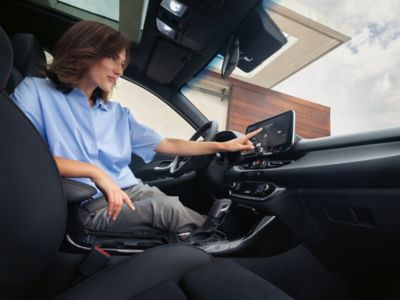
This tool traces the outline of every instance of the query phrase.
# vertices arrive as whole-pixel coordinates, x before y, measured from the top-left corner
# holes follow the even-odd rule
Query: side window
[[[193,84],[187,84],[181,91],[183,95],[191,101],[194,106],[196,106],[207,119],[217,121],[219,126],[219,130],[226,130],[227,126],[228,110],[229,112],[228,105],[229,92],[225,97],[224,93],[219,90],[215,91],[217,88],[213,87],[213,90],[209,87],[201,86],[196,86]],[[225,89],[229,91],[230,88]]]
[[[138,85],[124,79],[120,78],[111,96],[111,100],[120,102],[123,106],[127,107],[138,121],[152,128],[165,137],[185,139],[189,139],[195,132],[194,128],[176,112],[159,98]]]

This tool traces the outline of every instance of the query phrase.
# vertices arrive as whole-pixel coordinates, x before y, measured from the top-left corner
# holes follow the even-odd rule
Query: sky
[[[337,48],[272,89],[325,105],[331,108],[331,135],[352,133],[399,126],[400,131],[400,0],[297,0],[303,4],[315,10],[335,22],[345,24],[352,32],[352,37],[350,41]]]

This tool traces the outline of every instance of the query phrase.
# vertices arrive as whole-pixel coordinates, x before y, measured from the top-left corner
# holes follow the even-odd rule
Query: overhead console
[[[220,21],[218,11],[223,8],[225,0],[213,1],[202,1],[206,5],[201,5],[201,3],[194,3],[190,1],[166,0],[162,0],[160,6],[156,20],[156,25],[159,31],[166,36],[182,46],[190,49],[198,51],[202,49],[207,40],[211,37]]]
[[[286,39],[269,15],[261,0],[236,1],[232,0],[162,0],[149,2],[150,12],[145,21],[145,27],[150,28],[142,38],[141,42],[135,50],[135,57],[140,56],[139,62],[134,61],[131,64],[135,69],[145,73],[148,78],[162,84],[172,84],[178,87],[182,86],[210,62],[219,53],[226,57],[226,52],[231,39],[238,40],[237,58],[236,65],[246,72],[250,72],[282,47],[286,43]],[[170,52],[176,52],[177,55],[169,56]],[[171,56],[176,58],[170,61]]]

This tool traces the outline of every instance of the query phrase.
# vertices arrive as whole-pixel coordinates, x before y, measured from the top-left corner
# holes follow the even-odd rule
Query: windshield
[[[396,13],[400,10],[400,2],[394,1],[377,2],[369,0],[363,1],[343,1],[297,0],[299,1],[278,1],[266,10],[284,33],[288,40],[284,48],[269,58],[263,69],[245,74],[237,69],[226,82],[219,79],[219,65],[224,57],[216,57],[203,73],[184,88],[183,92],[208,118],[218,120],[221,128],[243,131],[247,125],[290,109],[296,110],[298,134],[307,138],[345,134],[399,126],[400,103],[397,99],[400,77],[398,72],[400,43],[400,21]],[[298,23],[307,23],[307,27],[294,24],[297,18]]]
[[[133,42],[138,44],[140,42],[148,6],[149,0],[124,1],[118,0],[104,0],[100,1],[94,0],[54,0],[50,1],[44,0],[26,0],[42,5],[51,7],[53,9],[61,11],[69,15],[85,20],[92,20],[107,24],[112,27],[121,31],[125,35],[129,37]]]

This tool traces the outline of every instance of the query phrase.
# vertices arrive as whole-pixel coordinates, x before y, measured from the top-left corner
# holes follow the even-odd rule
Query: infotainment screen
[[[254,150],[243,152],[242,155],[267,155],[286,150],[292,146],[294,142],[295,130],[295,112],[291,110],[251,125],[247,127],[246,132],[247,133],[251,132],[259,128],[264,128],[261,132],[252,138],[251,141],[255,147]]]

